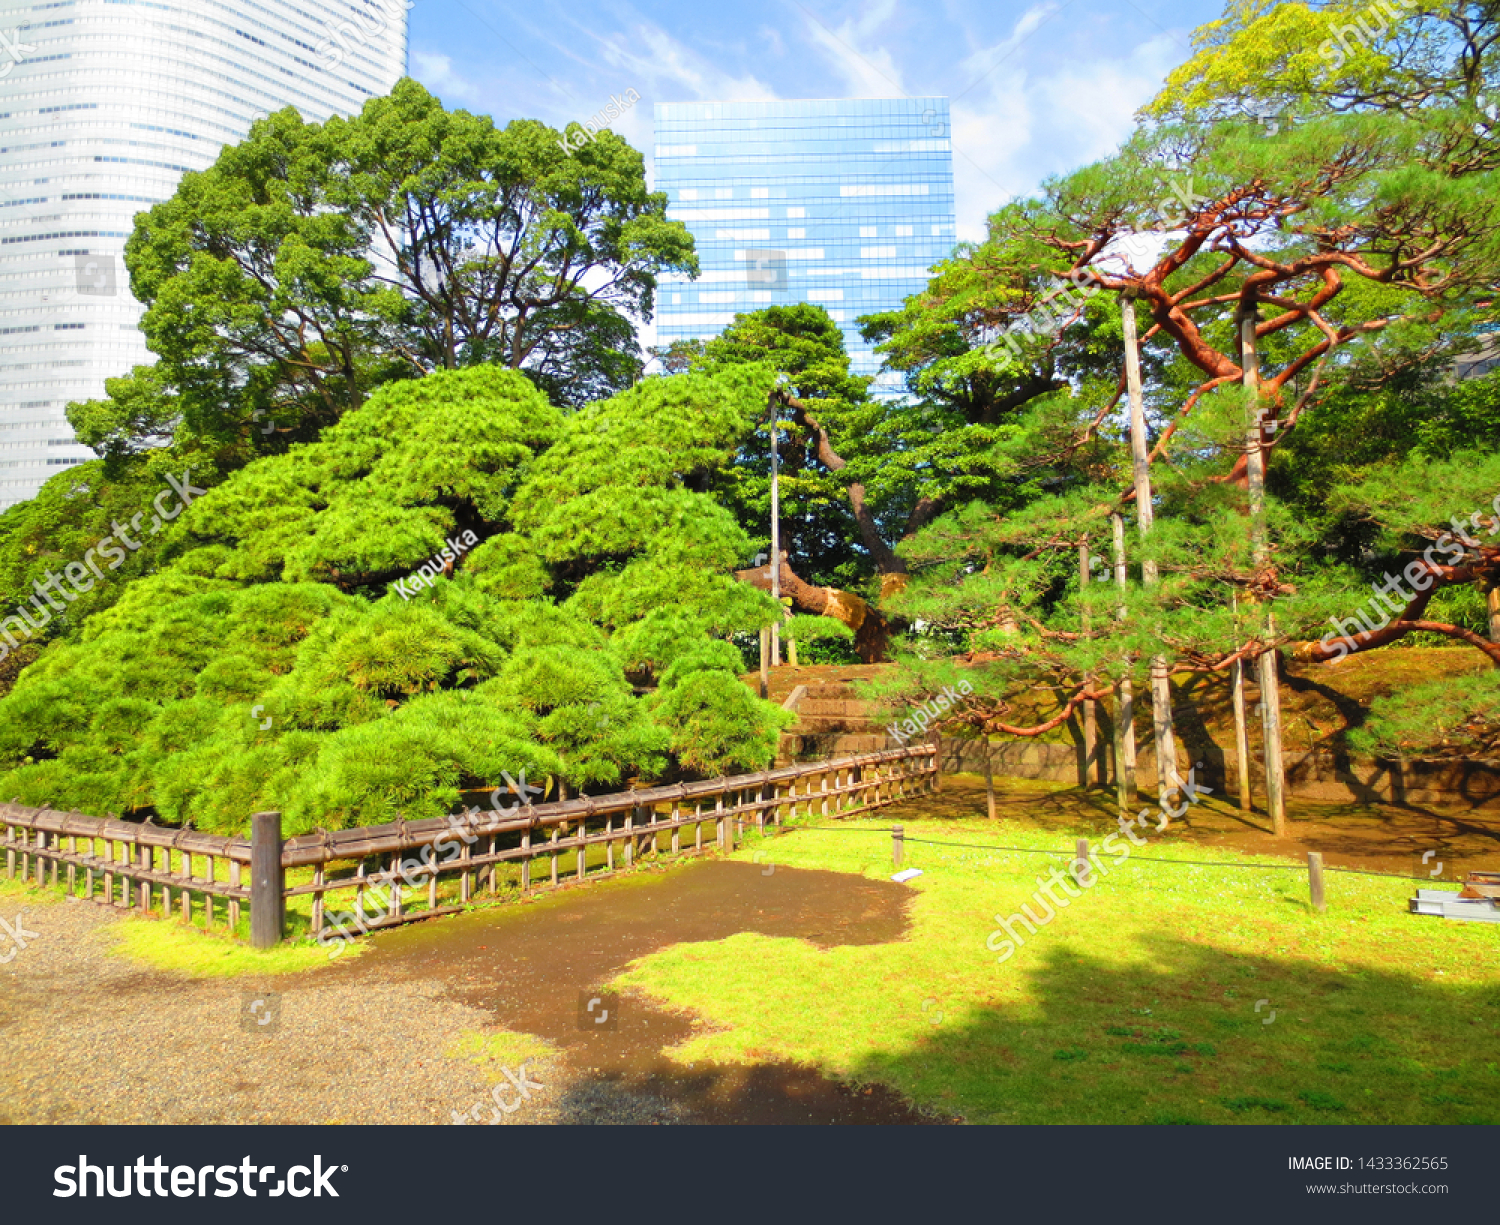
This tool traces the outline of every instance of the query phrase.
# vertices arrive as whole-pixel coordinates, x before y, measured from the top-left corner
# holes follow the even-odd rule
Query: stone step
[[[779,755],[801,760],[813,760],[836,756],[876,751],[889,747],[885,734],[859,734],[843,732],[801,735],[790,733],[783,737]]]
[[[860,717],[826,715],[807,715],[799,712],[798,720],[791,730],[794,734],[811,735],[844,732],[859,734],[875,734],[883,731],[883,725],[872,719]]]
[[[803,715],[856,717],[873,721],[878,719],[883,712],[881,707],[876,704],[855,699],[833,697],[821,695],[814,696],[811,692],[798,705],[798,712]]]

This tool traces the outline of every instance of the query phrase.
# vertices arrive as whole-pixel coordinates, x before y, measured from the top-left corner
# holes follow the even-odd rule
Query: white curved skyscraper
[[[60,467],[84,462],[92,453],[74,441],[64,413],[68,402],[103,396],[103,382],[151,360],[137,325],[143,309],[131,298],[122,253],[136,213],[171,195],[182,172],[209,167],[223,145],[243,139],[254,118],[291,104],[309,122],[357,112],[368,98],[389,92],[406,70],[407,0],[0,0],[0,509],[30,497]]]

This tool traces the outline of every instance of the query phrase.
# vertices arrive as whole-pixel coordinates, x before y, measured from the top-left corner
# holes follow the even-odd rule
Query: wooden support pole
[[[183,882],[180,888],[179,906],[182,921],[190,927],[192,923],[192,911],[191,888],[193,880],[192,855],[181,851],[180,872]],[[211,857],[205,856],[205,869],[211,881],[214,869],[214,862]],[[205,903],[209,907],[207,928],[211,930],[211,906],[212,894],[205,893]]]
[[[1245,690],[1245,670],[1242,661],[1237,660],[1231,666],[1231,676],[1232,700],[1235,728],[1238,786],[1238,808],[1247,813],[1253,810],[1253,800],[1250,761],[1250,747],[1247,720]]]
[[[892,853],[893,865],[899,870],[902,865],[904,857],[904,826],[895,824],[892,828]]]
[[[284,930],[284,870],[281,863],[282,841],[280,811],[253,813],[251,837],[251,943],[253,948],[270,948],[281,942]]]
[[[1253,812],[1253,792],[1251,779],[1250,746],[1247,716],[1246,671],[1243,660],[1236,660],[1231,666],[1230,678],[1237,761],[1238,807],[1243,812]],[[1239,601],[1237,593],[1231,592],[1231,608],[1234,620],[1236,648],[1242,644],[1242,635],[1239,628]]]
[[[1326,904],[1323,873],[1323,858],[1320,852],[1309,852],[1307,856],[1309,877],[1310,901],[1314,911],[1322,912],[1326,910]]]
[[[1246,481],[1253,561],[1259,572],[1270,566],[1270,549],[1265,510],[1265,462],[1256,329],[1258,313],[1253,303],[1239,314],[1242,381],[1248,393],[1247,452]],[[1277,652],[1273,649],[1262,652],[1257,658],[1266,778],[1266,805],[1276,837],[1286,835],[1285,791]],[[1268,606],[1263,617],[1262,641],[1269,643],[1276,639],[1275,619]]]
[[[1095,700],[1089,699],[1082,704],[1083,765],[1081,784],[1085,790],[1093,788],[1096,775],[1101,786],[1106,782],[1097,738],[1097,713]],[[1079,545],[1079,572],[1080,598],[1082,602],[1091,577],[1091,560],[1088,536],[1084,535]],[[1090,632],[1091,626],[1089,613],[1085,604],[1080,613],[1080,627],[1086,638]],[[1086,688],[1093,688],[1093,675],[1085,674],[1082,681]]]
[[[312,934],[315,939],[323,934],[323,922],[326,904],[323,888],[326,882],[325,864],[318,863],[314,868],[314,883],[318,890],[313,894],[312,911]]]
[[[1120,815],[1127,816],[1135,812],[1138,805],[1136,749],[1132,682],[1127,675],[1115,684],[1115,730],[1117,795]],[[1116,513],[1111,515],[1114,579],[1117,590],[1123,594],[1127,586],[1127,568],[1123,517]],[[1116,619],[1123,622],[1129,614],[1122,600]]]
[[[1137,524],[1142,545],[1146,546],[1153,526],[1154,510],[1147,441],[1134,298],[1127,295],[1122,298],[1122,332],[1124,341]],[[1156,653],[1149,664],[1159,802],[1165,803],[1165,797],[1178,782],[1170,684],[1166,656]],[[1156,560],[1146,553],[1142,557],[1142,586],[1154,589],[1160,583]]]
[[[153,889],[149,876],[143,876],[138,882],[139,905],[143,913],[149,914],[152,906]],[[152,873],[154,866],[154,848],[148,845],[140,844],[137,849],[137,858],[140,869],[145,873]]]
[[[994,821],[997,816],[996,797],[993,776],[993,745],[987,733],[982,738],[987,818]]]
[[[1086,887],[1091,884],[1091,869],[1089,859],[1089,844],[1087,839],[1081,838],[1076,840],[1075,847],[1074,877],[1078,885]]]

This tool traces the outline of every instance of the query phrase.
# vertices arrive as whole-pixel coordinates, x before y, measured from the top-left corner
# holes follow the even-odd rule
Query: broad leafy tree
[[[523,770],[555,794],[622,786],[627,781],[764,767],[787,717],[739,680],[745,663],[728,639],[766,625],[779,610],[733,574],[751,541],[705,488],[753,425],[753,406],[765,390],[731,374],[650,381],[565,417],[522,373],[489,366],[400,381],[379,390],[314,441],[256,460],[211,488],[170,526],[157,570],[126,583],[121,598],[41,654],[0,702],[0,766],[9,795],[94,812],[133,812],[213,830],[237,830],[256,808],[280,808],[294,831],[447,812],[466,788],[496,785]]]

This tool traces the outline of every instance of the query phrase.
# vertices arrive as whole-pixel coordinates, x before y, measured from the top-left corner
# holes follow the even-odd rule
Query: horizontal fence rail
[[[5,828],[6,875],[30,883],[65,887],[67,894],[123,909],[150,911],[157,902],[164,917],[179,916],[184,923],[195,924],[195,909],[207,931],[213,929],[216,919],[215,898],[224,900],[219,914],[230,935],[239,928],[242,903],[249,903],[252,893],[243,881],[251,850],[248,840],[51,810],[12,804],[0,805],[0,822]]]
[[[311,869],[311,879],[286,887],[286,897],[312,896],[311,934],[321,941],[461,910],[481,892],[494,896],[503,889],[522,893],[632,866],[648,856],[701,852],[707,842],[731,850],[743,825],[753,822],[758,830],[803,816],[844,817],[879,808],[936,785],[936,746],[921,744],[822,762],[800,764],[744,775],[494,811],[473,809],[454,817],[355,828],[291,839],[284,844],[282,863],[286,869]],[[346,894],[348,908],[330,917],[330,894]],[[336,875],[329,866],[344,863]]]
[[[520,893],[613,872],[651,857],[701,852],[706,844],[731,850],[747,823],[761,830],[799,817],[841,818],[876,809],[937,787],[937,747],[929,743],[691,783],[504,809],[471,809],[446,817],[357,827],[281,840],[279,813],[255,813],[251,838],[231,838],[14,804],[0,805],[8,876],[65,888],[69,894],[117,907],[159,912],[210,931],[219,917],[231,935],[241,936],[241,904],[249,903],[251,943],[263,948],[284,938],[290,901],[294,925],[304,921],[295,904],[311,899],[306,932],[323,944],[371,930],[458,911],[482,894]]]

